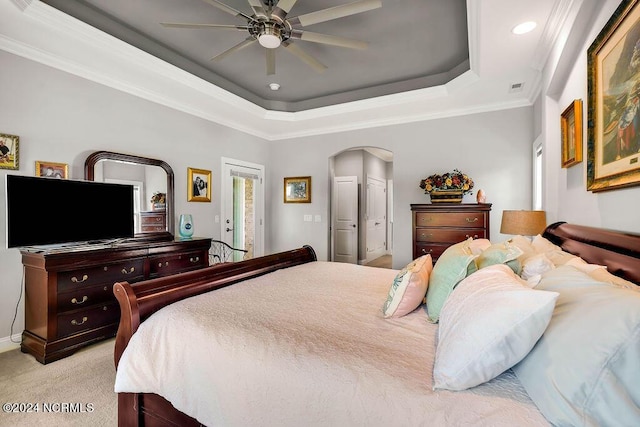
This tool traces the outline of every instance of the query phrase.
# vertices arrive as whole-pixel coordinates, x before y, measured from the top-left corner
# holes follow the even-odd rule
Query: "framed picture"
[[[582,162],[582,100],[577,99],[570,104],[561,115],[562,154],[562,167],[566,168]]]
[[[306,177],[289,177],[284,178],[284,203],[311,203],[311,176]]]
[[[6,169],[19,170],[19,136],[0,133],[0,169]]]
[[[587,51],[588,71],[588,131],[587,154],[587,189],[594,192],[621,188],[640,184],[640,30],[640,0],[623,0]]]
[[[208,170],[188,168],[188,202],[211,202],[211,186],[212,172]]]
[[[43,177],[48,177],[62,179],[68,179],[68,165],[64,163],[55,163],[51,162],[35,161],[35,170],[36,176]]]

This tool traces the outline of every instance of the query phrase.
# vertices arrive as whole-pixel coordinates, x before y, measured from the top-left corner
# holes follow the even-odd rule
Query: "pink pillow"
[[[388,297],[383,306],[383,314],[385,318],[401,317],[411,312],[421,305],[427,292],[429,277],[433,267],[431,255],[427,254],[415,260],[410,263],[398,273],[393,282],[389,291]]]

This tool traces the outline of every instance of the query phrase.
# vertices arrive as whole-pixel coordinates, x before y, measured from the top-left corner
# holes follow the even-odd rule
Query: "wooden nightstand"
[[[426,254],[431,254],[434,262],[449,246],[470,238],[485,238],[489,239],[490,233],[489,229],[491,204],[479,204],[440,203],[436,204],[412,204],[413,248],[413,255],[414,259]]]

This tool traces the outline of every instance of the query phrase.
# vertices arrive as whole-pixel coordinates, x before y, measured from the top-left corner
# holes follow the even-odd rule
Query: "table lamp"
[[[500,233],[513,235],[534,236],[540,234],[544,231],[547,225],[546,222],[546,215],[545,211],[519,210],[504,210],[503,212]]]

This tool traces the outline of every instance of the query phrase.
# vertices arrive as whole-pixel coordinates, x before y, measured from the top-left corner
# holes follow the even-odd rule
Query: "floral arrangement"
[[[435,191],[444,190],[462,190],[463,194],[472,194],[472,190],[474,183],[470,177],[457,169],[454,169],[453,172],[448,172],[441,175],[437,174],[432,175],[420,181],[419,187],[424,190],[426,194],[430,194]]]
[[[151,203],[160,204],[164,204],[166,200],[166,193],[159,192],[155,192],[151,198]]]

